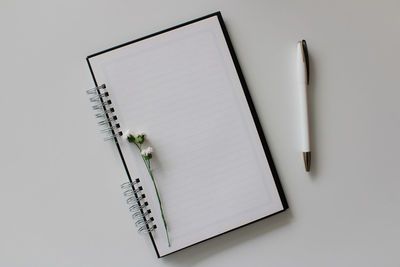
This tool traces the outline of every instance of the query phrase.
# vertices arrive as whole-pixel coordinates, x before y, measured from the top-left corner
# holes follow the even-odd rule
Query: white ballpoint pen
[[[309,73],[309,62],[307,44],[305,40],[297,42],[297,72],[298,80],[297,80],[299,92],[300,104],[300,121],[301,139],[301,143],[303,155],[304,162],[306,171],[309,173],[311,164],[311,154],[310,139],[309,128],[308,95]]]

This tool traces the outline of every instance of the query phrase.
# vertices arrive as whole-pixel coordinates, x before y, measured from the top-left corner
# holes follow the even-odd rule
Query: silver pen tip
[[[309,152],[303,152],[303,157],[305,166],[305,170],[308,172],[310,172],[311,162],[311,151]]]

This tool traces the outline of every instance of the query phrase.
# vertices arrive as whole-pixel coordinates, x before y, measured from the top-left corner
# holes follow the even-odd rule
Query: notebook
[[[161,257],[281,212],[288,207],[269,149],[220,12],[211,14],[112,48],[88,56],[87,61],[96,87],[88,91],[94,104],[93,109],[98,111],[99,124],[105,126],[106,139],[115,143],[128,178],[122,189],[139,230],[151,239],[157,256]],[[154,177],[156,188],[137,146],[123,138],[123,133],[128,129],[134,133],[146,132],[144,143],[153,147],[150,169]]]

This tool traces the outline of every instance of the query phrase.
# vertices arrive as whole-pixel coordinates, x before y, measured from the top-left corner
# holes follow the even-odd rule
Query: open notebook
[[[125,169],[135,191],[134,197],[141,207],[140,212],[145,219],[138,222],[144,222],[157,254],[160,257],[280,212],[288,208],[263,132],[221,16],[218,12],[92,55],[87,59],[96,87],[93,93],[99,96],[101,110],[118,149]],[[120,138],[119,134],[128,128],[134,132],[144,131],[147,135],[148,141],[155,150],[151,165],[163,205],[171,245],[168,244],[155,190],[145,166],[135,146]],[[140,177],[140,184],[135,185],[135,177]],[[145,198],[140,201],[143,191]],[[146,216],[148,209],[152,212]]]

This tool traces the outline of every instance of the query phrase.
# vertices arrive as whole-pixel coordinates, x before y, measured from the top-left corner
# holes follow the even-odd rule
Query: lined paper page
[[[140,177],[158,227],[154,235],[156,245],[161,256],[276,212],[283,208],[237,74],[217,18],[215,16],[97,56],[90,60],[98,83],[105,83],[110,93],[121,127],[135,132],[144,131],[147,135],[149,142],[155,149],[152,165],[153,172],[160,192],[169,229],[171,247],[168,247],[155,193],[149,176],[135,146],[121,140],[121,147],[130,172],[135,177]]]

